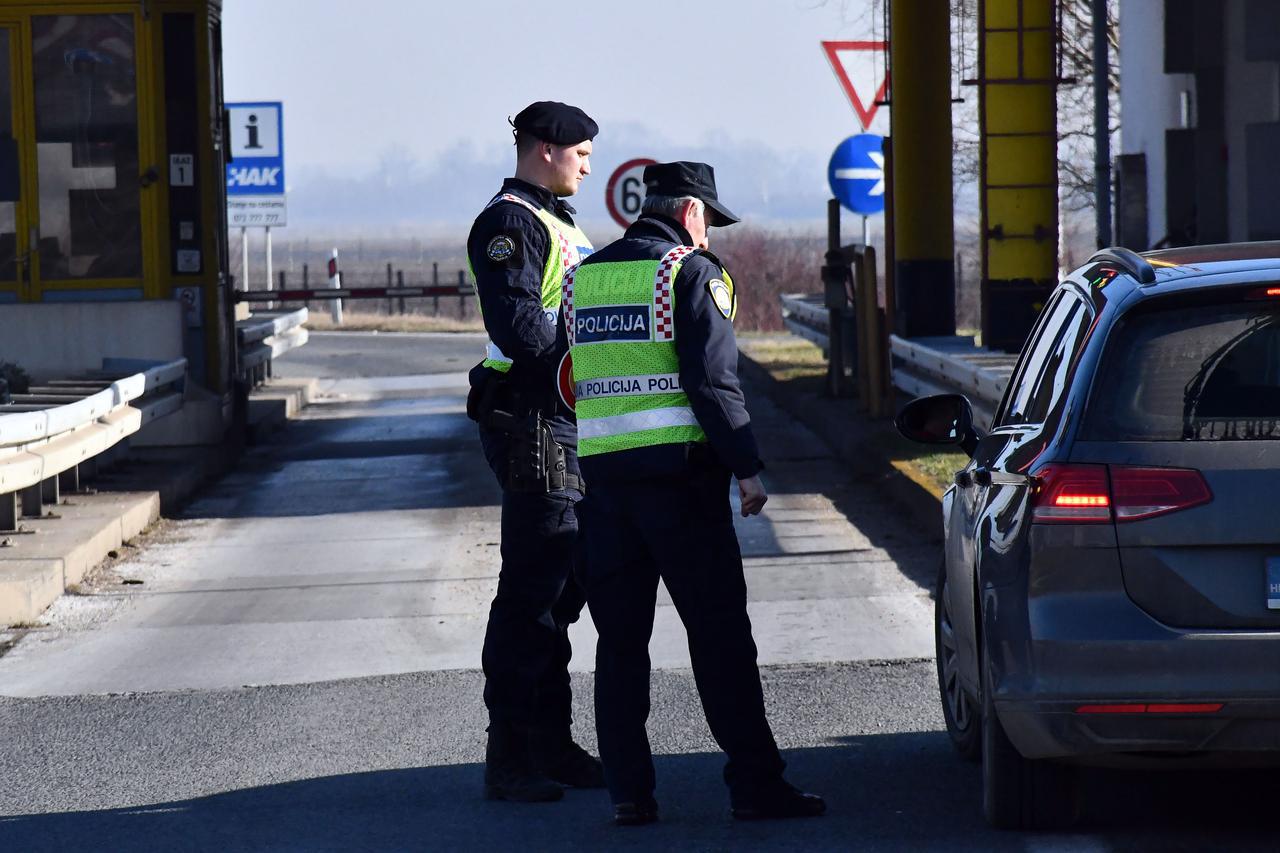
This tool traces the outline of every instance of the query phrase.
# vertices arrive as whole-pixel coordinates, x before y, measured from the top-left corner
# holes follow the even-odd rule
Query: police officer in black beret
[[[759,513],[768,499],[759,475],[763,468],[736,373],[738,354],[732,326],[737,302],[732,278],[708,248],[708,229],[739,221],[719,200],[711,167],[703,163],[677,162],[649,166],[642,175],[647,191],[640,218],[617,240],[585,260],[566,277],[560,334],[571,351],[581,468],[592,488],[582,507],[586,595],[598,634],[595,686],[598,739],[616,824],[644,824],[658,819],[654,769],[645,727],[649,708],[649,644],[659,577],[663,580],[687,631],[694,675],[710,729],[728,758],[724,773],[734,817],[743,819],[815,816],[826,810],[822,798],[799,791],[783,779],[784,764],[767,722],[746,600],[744,572],[729,499],[730,478],[737,479],[743,516]]]
[[[476,218],[468,240],[468,255],[489,340],[484,360],[472,370],[468,412],[477,421],[485,457],[502,487],[501,573],[490,613],[482,656],[489,721],[485,776],[486,797],[521,801],[560,800],[563,786],[603,787],[600,762],[576,744],[571,736],[570,646],[567,629],[584,607],[584,594],[573,573],[577,534],[575,507],[584,492],[575,454],[576,440],[573,413],[560,400],[551,378],[564,351],[557,349],[556,330],[564,271],[591,253],[591,243],[573,221],[574,210],[566,201],[590,172],[589,159],[598,125],[579,108],[556,102],[536,102],[515,116],[516,170]]]

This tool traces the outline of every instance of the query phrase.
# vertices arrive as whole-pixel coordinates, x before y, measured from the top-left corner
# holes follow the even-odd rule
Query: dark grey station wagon
[[[898,429],[916,441],[960,444],[972,458],[943,499],[945,550],[937,591],[936,626],[939,681],[948,732],[961,754],[983,761],[984,810],[991,824],[1006,827],[1061,825],[1075,815],[1074,764],[1131,763],[1280,761],[1280,242],[1193,247],[1139,255],[1119,248],[1100,252],[1053,291],[1019,357],[989,434],[973,429],[968,401],[955,394],[916,399],[898,414]]]

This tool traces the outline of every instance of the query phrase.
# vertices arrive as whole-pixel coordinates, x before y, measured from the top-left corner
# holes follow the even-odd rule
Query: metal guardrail
[[[1003,395],[1017,358],[1016,354],[994,352],[975,346],[973,338],[961,336],[907,339],[891,334],[890,349],[893,359],[892,377],[895,387],[912,396],[923,396],[942,393],[960,393],[968,397],[973,408],[975,420],[982,427],[989,428]]]
[[[896,335],[889,335],[893,387],[913,397],[945,393],[962,393],[968,397],[974,410],[975,421],[988,428],[1000,403],[1017,358],[1016,354],[994,352],[975,346],[973,338],[962,336],[905,339]],[[787,294],[780,297],[784,322],[790,332],[813,342],[825,351],[829,349],[829,316],[821,294]]]
[[[308,342],[309,334],[305,327],[309,314],[305,307],[294,311],[274,313],[261,312],[237,323],[236,329],[239,348],[239,360],[241,373],[257,385],[270,375],[270,361]]]
[[[78,488],[81,466],[91,462],[152,421],[181,408],[184,397],[180,386],[186,375],[187,361],[183,360],[154,365],[122,378],[93,376],[82,379],[55,381],[29,389],[33,393],[12,395],[13,403],[0,406],[0,532],[17,532],[20,518],[41,516],[44,503],[57,503],[62,486]]]
[[[822,294],[784,294],[780,296],[784,325],[789,331],[814,343],[825,351],[829,348],[829,319],[830,311],[825,306]]]

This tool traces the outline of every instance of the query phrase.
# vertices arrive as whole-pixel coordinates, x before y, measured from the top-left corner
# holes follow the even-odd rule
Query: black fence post
[[[439,286],[439,280],[438,263],[433,261],[432,268],[432,284],[435,288]],[[433,311],[435,316],[439,316],[440,310],[439,294],[433,295]]]
[[[404,271],[401,269],[396,272],[396,285],[399,289],[404,287]],[[398,299],[399,314],[402,316],[406,314],[406,302],[405,298],[402,294]]]
[[[466,319],[466,295],[460,292],[465,286],[465,271],[459,269],[458,273],[459,303],[459,310],[460,318]]]
[[[307,262],[302,264],[302,289],[309,289],[309,270]],[[311,302],[309,299],[304,302],[305,307],[309,310],[311,309]]]
[[[393,266],[391,262],[386,263],[386,278],[387,288],[390,289],[393,285]],[[392,297],[388,297],[387,306],[387,313],[389,317],[394,311]]]

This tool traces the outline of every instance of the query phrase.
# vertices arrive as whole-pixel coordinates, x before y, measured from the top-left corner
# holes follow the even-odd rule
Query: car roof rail
[[[1131,275],[1142,284],[1150,284],[1155,282],[1156,276],[1154,267],[1142,256],[1131,250],[1121,247],[1110,247],[1094,252],[1089,262],[1108,262],[1119,265],[1123,271]]]

